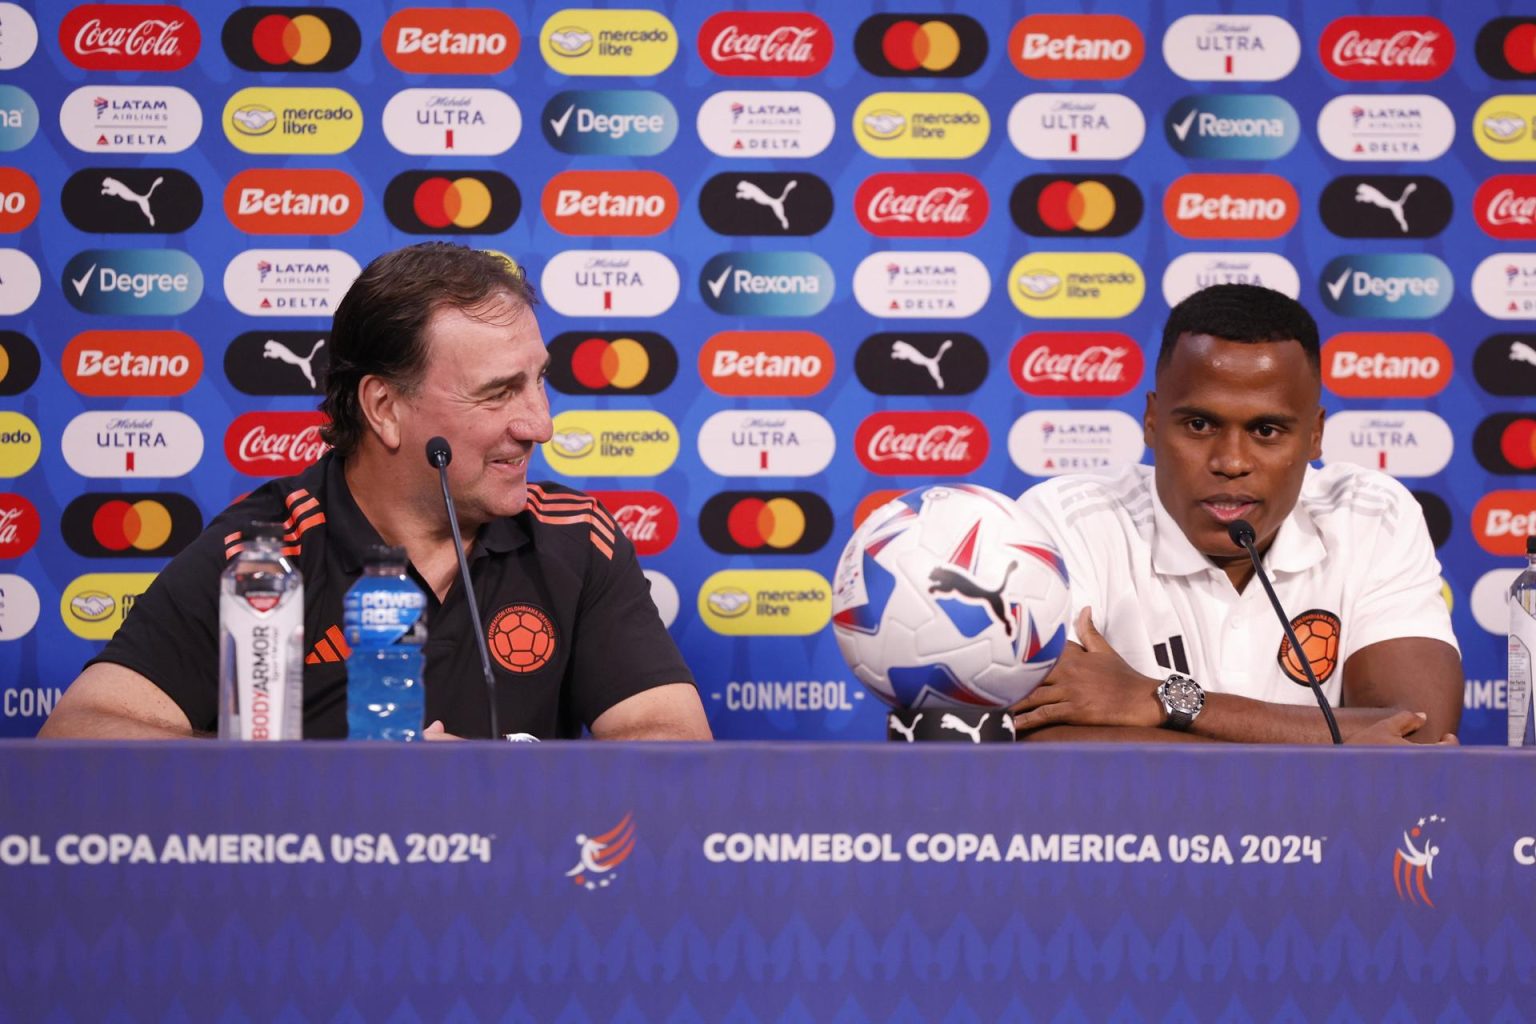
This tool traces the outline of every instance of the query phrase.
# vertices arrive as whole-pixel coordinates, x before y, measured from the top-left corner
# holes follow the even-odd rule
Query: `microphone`
[[[1228,525],[1228,535],[1235,545],[1247,551],[1251,559],[1258,577],[1281,624],[1292,651],[1296,653],[1327,724],[1333,744],[1338,745],[1343,742],[1331,708],[1308,659],[1302,655],[1301,646],[1288,617],[1284,611],[1264,570],[1255,547],[1256,534],[1252,525],[1245,520],[1238,519]]]
[[[438,470],[442,492],[459,566],[460,575],[475,635],[487,693],[491,739],[500,738],[494,680],[486,637],[482,626],[454,504],[449,488],[446,470],[452,458],[451,447],[446,439],[435,435],[426,444],[427,461]]]

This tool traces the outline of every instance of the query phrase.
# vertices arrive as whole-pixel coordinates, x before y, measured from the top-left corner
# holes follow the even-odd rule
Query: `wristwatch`
[[[1205,701],[1205,693],[1199,684],[1191,677],[1174,671],[1158,687],[1156,694],[1167,716],[1164,727],[1179,731],[1187,731],[1203,708]]]

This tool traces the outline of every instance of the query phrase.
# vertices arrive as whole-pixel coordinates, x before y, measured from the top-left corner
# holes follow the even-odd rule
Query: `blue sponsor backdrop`
[[[391,226],[383,195],[394,176],[410,171],[497,168],[517,184],[523,211],[506,232],[477,238],[522,259],[536,282],[553,256],[566,249],[656,249],[675,262],[683,290],[668,312],[653,318],[567,318],[543,308],[544,333],[658,331],[678,350],[678,380],[659,396],[556,396],[556,409],[659,410],[672,419],[682,443],[677,463],[657,478],[571,478],[587,489],[655,489],[673,500],[683,524],[675,544],[645,561],[676,584],[681,609],[673,631],[697,675],[715,731],[723,737],[877,738],[884,709],[863,695],[839,656],[829,628],[807,637],[726,637],[697,617],[697,590],[719,569],[810,568],[828,578],[858,502],[873,490],[919,483],[870,473],[853,447],[856,427],[877,410],[969,410],[990,432],[989,455],[972,480],[1014,494],[1034,482],[1010,462],[1006,433],[1019,416],[1034,410],[1114,409],[1140,416],[1141,388],[1114,399],[1034,397],[1021,392],[1008,375],[1009,354],[1021,336],[1040,330],[1121,330],[1151,350],[1166,312],[1159,284],[1167,262],[1186,252],[1278,252],[1293,264],[1326,338],[1342,331],[1429,331],[1447,341],[1457,368],[1446,390],[1429,399],[1327,399],[1330,409],[1428,409],[1454,424],[1458,448],[1443,473],[1406,482],[1445,501],[1451,526],[1441,555],[1471,684],[1462,738],[1486,743],[1502,737],[1503,641],[1473,621],[1471,593],[1487,572],[1514,564],[1478,545],[1472,510],[1484,493],[1529,488],[1531,475],[1497,476],[1472,457],[1471,433],[1486,416],[1525,409],[1529,392],[1493,395],[1472,376],[1473,352],[1497,332],[1531,341],[1520,323],[1490,320],[1471,298],[1471,270],[1487,256],[1531,247],[1490,237],[1478,227],[1471,196],[1488,177],[1529,172],[1532,164],[1492,160],[1474,141],[1473,113],[1494,94],[1532,92],[1531,79],[1497,80],[1479,66],[1473,45],[1485,23],[1521,10],[1515,2],[1245,3],[992,4],[971,11],[989,39],[980,68],[961,78],[880,77],[861,67],[853,44],[862,22],[876,12],[925,10],[924,5],[780,2],[745,6],[748,10],[811,10],[829,26],[836,45],[826,69],[808,78],[729,78],[711,72],[697,48],[708,5],[660,4],[677,31],[678,56],[667,70],[646,78],[576,78],[553,71],[539,52],[540,28],[562,5],[551,2],[501,4],[520,29],[521,51],[509,70],[493,75],[406,75],[384,58],[380,42],[386,19],[406,3],[346,3],[363,39],[356,61],[336,73],[252,72],[233,65],[219,42],[229,7],[205,1],[186,5],[201,27],[201,51],[183,71],[87,73],[62,55],[57,38],[69,6],[22,4],[38,23],[39,48],[25,66],[0,72],[0,106],[22,110],[19,125],[0,130],[4,164],[29,173],[43,194],[36,222],[0,242],[28,253],[41,270],[43,293],[31,307],[0,324],[31,339],[43,352],[37,383],[0,405],[36,423],[43,451],[35,466],[0,485],[36,506],[43,534],[30,551],[0,563],[4,578],[22,577],[38,595],[40,617],[27,635],[0,644],[0,734],[28,736],[98,643],[76,637],[61,618],[60,600],[73,579],[96,571],[154,571],[160,558],[93,559],[73,552],[58,533],[65,506],[88,490],[171,491],[194,499],[207,519],[258,481],[233,470],[222,454],[228,424],[252,410],[310,410],[312,398],[247,395],[225,377],[223,354],[237,336],[253,331],[321,331],[324,318],[251,318],[236,312],[217,283],[236,255],[251,248],[342,249],[360,261],[423,237]],[[709,472],[697,449],[703,424],[723,409],[814,410],[835,425],[839,445],[830,466],[810,479],[767,478],[762,489],[808,488],[824,496],[837,520],[829,545],[813,555],[720,555],[703,542],[696,521],[711,496],[743,484]],[[59,447],[66,425],[84,410],[185,411],[202,426],[205,453],[194,471],[176,480],[88,480],[70,469]],[[60,371],[60,354],[80,331],[118,328],[184,331],[204,349],[203,379],[181,397],[90,398],[71,390]],[[853,297],[852,274],[863,258],[888,250],[970,251],[990,269],[993,288],[981,313],[962,321],[880,319],[864,311]],[[196,225],[173,236],[92,234],[71,224],[58,202],[63,183],[82,168],[174,167],[195,179],[207,201]],[[697,137],[696,114],[712,93],[746,89],[799,89],[824,97],[837,119],[831,144],[812,159],[729,159],[712,154]],[[337,88],[354,96],[364,113],[361,140],[336,156],[286,156],[243,153],[225,136],[224,105],[239,90],[256,86]],[[198,99],[204,123],[196,144],[181,153],[84,153],[64,138],[59,109],[75,88],[177,86]],[[514,145],[499,156],[419,157],[396,151],[381,129],[385,105],[401,89],[500,88],[517,100],[524,127]],[[362,219],[340,236],[250,236],[234,228],[221,209],[225,185],[251,168],[333,168],[355,177],[365,199]],[[1161,53],[1164,33],[1179,16],[1232,12],[1279,14],[1294,25],[1302,43],[1298,66],[1278,82],[1189,82],[1172,72]],[[1024,254],[1052,251],[1125,253],[1146,273],[1146,296],[1134,312],[1118,320],[1048,321],[1027,319],[1010,302],[1005,274]],[[647,169],[670,177],[682,201],[674,226],[655,237],[567,237],[544,222],[539,199],[549,178],[566,169]],[[1015,101],[1029,93],[1118,92],[1140,104],[1146,137],[1129,158],[1095,162],[1027,160],[1008,139],[1007,120]],[[1272,242],[1185,239],[1163,223],[1159,199],[1177,177],[1196,173],[1277,173],[1295,185],[1302,207],[1295,229]],[[699,350],[717,331],[814,330],[829,341],[839,363],[828,388],[807,398],[730,398],[702,386],[695,368]],[[1343,94],[1437,96],[1455,115],[1456,137],[1444,156],[1430,162],[1346,162],[1329,155],[1317,137],[1317,113]],[[1130,77],[1100,82],[1027,78],[1008,59],[1008,33],[1025,13],[1123,12],[1140,27],[1146,55]],[[986,105],[991,131],[979,152],[964,160],[882,160],[855,142],[854,111],[867,96],[881,91],[964,92]],[[1428,82],[1345,82],[1328,73],[1318,43],[1333,19],[1355,13],[1433,15],[1455,34],[1456,58],[1447,74]],[[966,238],[876,238],[862,228],[853,197],[869,176],[888,171],[964,172],[980,180],[990,196],[990,214],[980,230]],[[714,233],[698,214],[698,194],[713,176],[746,171],[815,173],[830,185],[836,206],[829,224],[812,237],[746,238]],[[1347,174],[1428,174],[1445,183],[1456,205],[1444,232],[1427,239],[1342,239],[1323,227],[1317,202],[1330,181]],[[1013,224],[1005,200],[1023,177],[1046,174],[1124,174],[1146,197],[1146,215],[1121,238],[1029,238]],[[961,329],[985,346],[991,368],[980,388],[965,396],[876,396],[858,382],[853,355],[869,335]],[[1447,266],[1454,291],[1443,310],[1423,321],[1342,316],[1326,303],[1326,271],[1339,256],[1357,253],[1394,261],[1427,253]],[[209,284],[189,311],[114,301],[127,318],[77,310],[69,286],[99,250],[129,246],[185,252]],[[768,306],[717,306],[705,283],[720,253],[746,250],[761,260],[810,249],[831,269],[832,301],[815,315],[768,317]],[[1278,158],[1232,160],[1177,149],[1171,141],[1187,97],[1208,94],[1294,108],[1295,145]],[[629,149],[591,134],[577,144],[551,122],[595,92],[607,93],[606,110],[662,118]],[[152,267],[157,253],[134,257],[122,270]],[[757,690],[760,682],[824,684]],[[23,588],[13,583],[5,598],[13,610]]]

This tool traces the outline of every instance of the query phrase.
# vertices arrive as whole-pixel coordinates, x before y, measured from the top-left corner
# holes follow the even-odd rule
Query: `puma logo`
[[[1517,341],[1511,344],[1508,360],[1523,362],[1536,366],[1536,350],[1523,342]]]
[[[898,361],[905,361],[923,367],[929,374],[939,389],[944,391],[945,385],[939,365],[946,352],[952,347],[952,340],[945,339],[934,356],[930,357],[924,355],[913,345],[903,340],[893,342],[889,358]]]
[[[977,744],[981,743],[981,731],[986,722],[990,717],[990,712],[982,716],[974,726],[968,725],[954,714],[946,714],[941,718],[940,727],[964,733],[970,736],[973,743]]]
[[[1409,182],[1397,200],[1392,200],[1374,186],[1364,183],[1358,185],[1355,194],[1355,201],[1372,205],[1391,211],[1404,234],[1410,230],[1404,212],[1403,207],[1409,197],[1417,188],[1416,183]]]
[[[737,183],[735,197],[753,202],[771,209],[785,231],[790,230],[790,224],[785,212],[784,205],[788,195],[798,184],[797,180],[792,180],[787,183],[779,197],[772,197],[751,181],[742,180]]]
[[[905,737],[906,742],[911,743],[915,742],[915,729],[925,715],[920,712],[912,721],[910,725],[905,725],[897,718],[893,716],[887,720],[891,729]]]
[[[109,176],[102,179],[100,195],[115,197],[135,205],[141,210],[151,228],[157,225],[149,204],[149,200],[155,189],[163,183],[163,177],[156,177],[149,189],[141,196],[117,179]]]
[[[1007,636],[1012,637],[1012,623],[1007,615],[1001,595],[1011,574],[1019,566],[1016,561],[1010,563],[997,589],[988,590],[957,569],[943,566],[935,567],[930,573],[929,578],[932,584],[929,588],[929,593],[955,593],[963,597],[985,602],[995,619],[1004,626]]]
[[[302,372],[312,389],[317,389],[318,385],[311,366],[312,361],[319,349],[325,345],[325,338],[317,340],[307,356],[299,356],[282,343],[274,339],[269,339],[264,343],[263,358],[276,359],[297,367]]]

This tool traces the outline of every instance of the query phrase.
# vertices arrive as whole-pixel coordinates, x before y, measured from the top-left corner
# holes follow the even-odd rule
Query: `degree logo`
[[[1275,160],[1288,154],[1298,141],[1300,133],[1299,119],[1293,107],[1279,96],[1259,94],[1190,95],[1179,100],[1171,107],[1164,119],[1165,137],[1173,150],[1183,156],[1204,159]]]
[[[706,224],[717,233],[735,236],[805,236],[817,233],[827,225],[833,213],[832,191],[821,178],[808,173],[760,172],[719,173],[706,182],[699,194],[699,212]]]
[[[1520,414],[1502,413],[1487,417],[1476,428],[1473,438],[1473,451],[1480,465],[1489,472],[1502,475],[1536,474],[1536,419]]]
[[[1493,78],[1503,80],[1536,80],[1536,17],[1500,17],[1487,22],[1478,33],[1474,47],[1477,60],[1482,69]]]
[[[227,264],[223,280],[225,296],[237,311],[250,316],[311,316],[330,317],[361,270],[355,259],[346,252],[332,249],[254,249],[240,253]]]
[[[192,338],[178,331],[87,331],[75,336],[66,347],[61,358],[61,370],[66,381],[77,393],[93,397],[153,396],[170,397],[186,394],[202,376],[203,364],[202,352]]]
[[[678,44],[676,28],[664,15],[654,11],[634,9],[564,9],[547,19],[540,31],[540,50],[547,64],[557,72],[568,75],[644,77],[656,75],[667,69],[677,57]]]
[[[701,348],[698,359],[699,375],[705,385],[718,394],[741,397],[756,396],[804,397],[820,393],[831,380],[835,367],[835,355],[825,339],[814,333],[802,331],[727,331],[713,335]]]
[[[700,534],[710,547],[723,554],[793,555],[808,554],[821,550],[830,538],[834,522],[830,508],[822,497],[809,491],[762,492],[727,491],[710,497],[705,503],[699,517]]]
[[[520,34],[514,21],[503,11],[490,8],[416,8],[397,11],[385,23],[382,38],[383,54],[393,66],[402,72],[418,74],[494,75],[506,71],[516,60],[520,47]]]
[[[286,168],[282,170],[249,169],[239,172],[229,182],[224,191],[224,211],[231,224],[243,234],[336,235],[351,230],[357,223],[363,211],[364,200],[360,186],[352,176],[340,170]]]
[[[18,233],[31,225],[36,218],[41,199],[37,184],[27,173],[17,168],[0,168],[0,233],[7,234]]]
[[[92,85],[73,90],[60,106],[59,123],[64,136],[75,148],[88,152],[166,153],[184,151],[196,141],[202,129],[202,111],[196,99],[183,89],[163,86],[110,86]],[[0,110],[10,106],[4,90],[11,87],[0,87]]]
[[[188,66],[198,53],[201,42],[200,26],[187,12],[178,7],[161,5],[114,4],[84,4],[69,11],[60,23],[59,34],[60,49],[69,61],[79,67],[94,71],[176,71]],[[8,35],[11,30],[11,20],[7,16],[3,22]]]
[[[820,415],[808,410],[781,410],[735,410],[716,413],[707,419],[697,434],[698,452],[706,467],[718,475],[729,477],[808,477],[824,472],[836,451],[836,435],[830,423]]]
[[[1249,284],[1269,288],[1295,298],[1300,295],[1300,279],[1295,267],[1283,256],[1276,253],[1229,252],[1196,252],[1183,254],[1171,261],[1165,269],[1161,287],[1165,300],[1171,308],[1195,292],[1216,284]]]
[[[822,152],[832,141],[836,123],[831,107],[817,94],[801,91],[744,91],[730,90],[713,94],[701,105],[696,118],[696,130],[705,147],[717,155],[736,158],[769,158],[792,159],[812,157]]]
[[[77,254],[66,263],[61,284],[66,298],[76,309],[87,313],[118,316],[131,315],[173,316],[184,313],[196,305],[203,291],[203,274],[195,260],[185,252],[168,249],[92,249]]]
[[[317,396],[329,364],[328,334],[324,332],[280,331],[251,331],[237,336],[225,351],[224,372],[232,385],[244,394],[265,396],[288,395]]]
[[[23,414],[0,410],[0,478],[12,478],[22,476],[36,464],[41,452],[41,436],[37,425]]]
[[[1141,423],[1124,412],[1112,410],[1039,410],[1027,413],[1015,421],[1009,432],[1008,445],[1011,460],[1018,469],[1031,476],[1046,477],[1078,472],[1108,472],[1139,462],[1144,451],[1143,428]]]
[[[327,7],[246,7],[238,10],[225,21],[221,37],[224,52],[233,65],[247,71],[331,72],[344,70],[356,60],[361,47],[361,32],[352,17],[340,9]]]
[[[656,491],[608,490],[593,490],[588,493],[607,510],[620,530],[634,546],[638,556],[645,557],[661,553],[675,541],[679,532],[679,518],[674,505],[666,496]]]
[[[82,639],[101,641],[111,639],[132,608],[137,598],[148,590],[157,573],[89,573],[76,578],[65,589],[60,600],[60,616],[67,628]]]
[[[196,503],[186,496],[164,492],[148,493],[88,493],[72,500],[61,517],[60,530],[68,546],[77,554],[91,558],[145,558],[174,556],[195,539],[203,529],[202,516]]]
[[[1434,96],[1423,94],[1351,94],[1336,97],[1325,104],[1317,118],[1317,136],[1327,152],[1337,159],[1356,162],[1370,161],[1419,162],[1435,160],[1448,150],[1455,136],[1455,119],[1447,104]]]
[[[1319,212],[1326,227],[1336,236],[1351,238],[1424,238],[1437,236],[1450,222],[1454,204],[1449,189],[1438,179],[1422,175],[1347,175],[1335,179],[1326,186],[1319,200]]]
[[[1168,28],[1163,39],[1163,56],[1170,69],[1181,78],[1193,81],[1274,81],[1286,77],[1295,68],[1300,56],[1300,38],[1288,20],[1272,15],[1224,15],[1190,15],[1179,18]]]
[[[662,335],[652,332],[602,333],[566,332],[553,339],[548,346],[550,356],[549,381],[554,388],[565,394],[646,395],[659,393],[671,385],[676,376],[678,364],[676,351]]]
[[[1011,109],[1008,120],[1008,134],[1013,145],[1022,155],[1035,160],[1118,160],[1131,156],[1142,144],[1145,134],[1145,118],[1140,107],[1130,98],[1112,93],[1036,93],[1020,98]]]
[[[1401,477],[1423,477],[1436,475],[1448,464],[1454,449],[1454,440],[1449,425],[1438,415],[1425,411],[1384,410],[1377,412],[1341,412],[1330,415],[1321,446],[1324,465],[1336,462],[1353,463]]]
[[[654,317],[666,312],[676,302],[680,289],[680,278],[676,267],[667,256],[652,250],[565,250],[555,255],[546,265],[540,279],[540,293],[556,312],[566,316],[621,317]]]
[[[224,440],[225,457],[237,471],[250,476],[267,477],[296,475],[319,460],[330,447],[319,434],[326,421],[320,412],[253,412],[238,416],[227,428]]]
[[[831,618],[831,586],[824,577],[812,570],[728,570],[715,573],[704,582],[698,594],[698,615],[713,632],[729,636],[773,635],[778,636],[807,636],[822,632]]]
[[[0,331],[0,397],[14,396],[25,391],[35,383],[40,370],[40,354],[34,343],[24,335],[14,331]]]
[[[0,3],[0,22],[4,27],[4,32],[0,39],[0,71],[16,69],[26,64],[36,51],[38,36],[36,23],[26,9],[14,3]]]
[[[484,156],[502,154],[517,141],[522,129],[521,111],[515,101],[505,92],[494,89],[407,89],[395,94],[386,105],[382,122],[386,137],[396,150],[411,155]]]
[[[1436,257],[1424,254],[1370,253],[1340,256],[1329,262],[1321,275],[1320,289],[1325,306],[1336,314],[1349,317],[1426,318],[1440,314],[1450,302],[1454,289],[1452,277],[1446,265]]]
[[[0,249],[0,315],[17,315],[31,308],[41,292],[41,277],[39,269],[28,254],[20,249]]]
[[[964,318],[979,312],[990,298],[991,275],[981,260],[967,251],[887,251],[874,253],[864,258],[855,270],[853,284],[856,299],[866,312],[882,318]]]
[[[1455,54],[1455,39],[1449,28],[1437,18],[1417,16],[1347,16],[1335,20],[1326,27],[1319,41],[1319,52],[1325,67],[1339,79],[1363,81],[1426,81],[1440,77],[1451,67]]]
[[[1506,252],[1489,256],[1479,263],[1472,276],[1473,296],[1480,310],[1490,317],[1505,320],[1536,320],[1536,255],[1528,253]]]
[[[36,509],[28,499],[21,495],[12,493],[0,493],[0,559],[13,559],[21,557],[34,546],[41,532],[41,521]]]
[[[723,11],[710,16],[701,27],[697,42],[699,54],[707,67],[716,74],[730,76],[806,77],[820,73],[830,60],[834,45],[832,31],[820,17],[809,13],[780,11],[768,13]]]
[[[855,373],[866,389],[878,395],[962,395],[975,392],[985,379],[990,361],[984,346],[973,335],[957,332],[893,332],[873,334],[861,344],[855,355]]]
[[[203,433],[195,420],[182,412],[133,410],[118,412],[84,412],[73,418],[62,433],[61,446],[66,461],[76,473],[89,478],[170,478],[184,476],[199,463],[204,447]]]
[[[554,417],[552,440],[541,447],[552,469],[566,476],[595,476],[602,477],[657,476],[671,467],[679,451],[679,433],[674,423],[661,413],[645,410],[621,411],[593,410],[568,410]]]
[[[1144,55],[1144,39],[1134,21],[1120,15],[1059,15],[1037,14],[1025,17],[1013,27],[1009,40],[1009,55],[1019,73],[1031,78],[1085,80],[1126,78],[1140,66]]]
[[[35,102],[27,92],[15,86],[5,84],[0,86],[0,151],[14,151],[27,145],[35,135],[40,123],[38,110]],[[0,39],[0,46],[4,46],[4,41]]]
[[[860,103],[854,114],[853,135],[865,151],[882,158],[937,159],[961,159],[975,155],[986,143],[990,133],[990,119],[985,106],[967,93],[883,92],[873,94]]]
[[[816,252],[730,252],[718,254],[707,261],[700,273],[699,290],[706,304],[716,312],[737,316],[811,316],[821,312],[832,299],[835,287],[832,269]]]
[[[1492,395],[1523,397],[1536,397],[1536,334],[1496,334],[1485,340],[1476,350],[1473,361],[1473,370],[1476,380],[1483,389]]]
[[[357,101],[343,90],[332,88],[272,88],[255,87],[238,90],[226,103],[222,118],[226,136],[236,148],[248,153],[267,154],[335,154],[347,151],[356,143],[362,132],[364,115]]]
[[[512,226],[521,211],[521,196],[512,180],[494,170],[453,170],[449,171],[408,171],[396,176],[386,188],[384,198],[385,211],[394,227],[409,233],[439,235],[500,234]]]
[[[1117,397],[1127,393],[1139,383],[1145,369],[1142,349],[1126,334],[1111,332],[1036,332],[1021,338],[1010,354],[1009,369],[1014,383],[1026,394],[1049,397]]]
[[[1477,502],[1472,514],[1472,525],[1474,537],[1482,548],[1492,554],[1512,558],[1524,557],[1527,537],[1536,536],[1536,490],[1502,490],[1489,493]],[[1497,632],[1502,633],[1507,624],[1507,617]],[[1508,588],[1506,584],[1503,594],[1507,600]],[[1514,570],[1510,570],[1512,583]]]
[[[975,233],[986,221],[990,207],[989,195],[981,182],[968,174],[887,172],[873,175],[861,184],[855,196],[855,211],[865,230],[878,237],[964,237]]]
[[[1536,241],[1536,175],[1498,175],[1484,182],[1479,188],[1473,200],[1473,211],[1482,230],[1492,237],[1505,240]]]
[[[65,182],[61,195],[61,207],[72,225],[87,233],[107,233],[178,234],[191,228],[200,217],[203,207],[203,194],[195,179],[183,171],[171,168],[94,167],[76,172]]]
[[[542,209],[546,222],[557,231],[565,235],[642,236],[658,234],[670,228],[677,215],[679,202],[676,190],[669,178],[653,171],[565,171],[548,180],[543,193]]]
[[[1448,346],[1435,335],[1424,333],[1350,333],[1337,334],[1324,344],[1321,355],[1323,384],[1333,393],[1346,398],[1427,398],[1443,392],[1453,372],[1454,359]]]
[[[982,466],[989,451],[989,438],[986,428],[978,418],[965,412],[876,412],[861,422],[856,430],[854,442],[858,457],[867,470],[882,476],[969,476]]]
[[[1299,214],[1299,198],[1293,186],[1283,177],[1265,174],[1228,175],[1218,174],[1190,174],[1176,180],[1165,194],[1163,206],[1165,219],[1177,233],[1190,238],[1272,239],[1286,235],[1294,226]]]
[[[1009,295],[1016,307],[1027,316],[1038,318],[1102,319],[1125,317],[1139,307],[1145,292],[1145,276],[1138,264],[1128,256],[1118,253],[1041,252],[1024,256],[1013,265],[1008,276]]]
[[[1482,104],[1473,116],[1473,135],[1478,147],[1486,155],[1500,161],[1536,161],[1536,96],[1506,94],[1493,97]]]
[[[1026,234],[1037,236],[1090,236],[1115,237],[1126,234],[1140,222],[1144,202],[1139,189],[1128,179],[1119,175],[1099,175],[1032,175],[1019,182],[1010,198],[1010,211],[1016,225]]]
[[[876,14],[861,23],[855,35],[854,46],[857,59],[866,71],[881,77],[948,78],[968,76],[980,68],[988,54],[987,33],[976,20],[966,15],[931,13]]]
[[[670,147],[677,134],[679,119],[675,108],[662,93],[646,90],[578,90],[558,93],[545,105],[539,122],[545,139],[556,151],[577,155],[648,156],[658,154]]]

